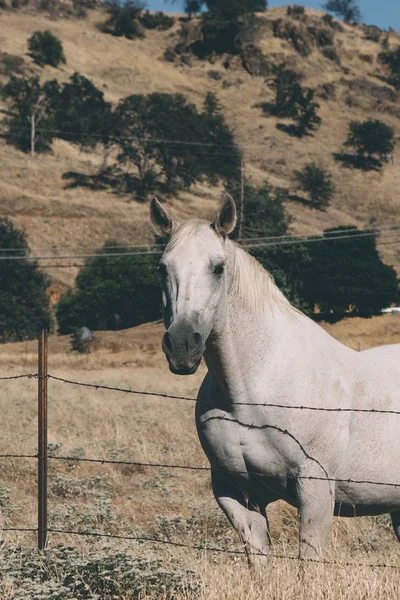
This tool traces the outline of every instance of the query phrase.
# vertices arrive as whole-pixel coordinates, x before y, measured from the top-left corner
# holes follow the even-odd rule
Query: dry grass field
[[[400,564],[400,545],[394,538],[388,517],[336,520],[328,558],[334,565],[311,565],[303,571],[295,560],[272,559],[269,569],[258,580],[248,573],[244,557],[171,547],[167,545],[50,534],[50,549],[61,544],[77,549],[81,557],[124,555],[151,561],[162,558],[163,568],[182,574],[185,589],[176,592],[176,598],[215,600],[253,600],[267,598],[283,600],[377,600],[394,600],[400,595],[400,574],[392,569],[363,566],[350,567],[345,563]],[[54,460],[50,461],[49,484],[49,524],[51,528],[139,536],[151,536],[189,544],[240,550],[238,540],[213,500],[207,472]],[[49,442],[51,455],[87,458],[208,466],[199,444],[194,423],[194,406],[192,402],[114,392],[74,386],[49,379]],[[204,372],[185,378],[170,375],[160,347],[162,324],[150,324],[121,332],[98,332],[94,350],[88,357],[70,352],[68,337],[51,337],[49,341],[49,373],[63,378],[109,386],[195,397]],[[37,417],[36,380],[1,381],[0,407],[3,417],[0,439],[0,453],[36,453]],[[0,462],[0,501],[3,523],[8,527],[36,527],[36,464],[32,459],[18,460],[7,459]],[[356,349],[400,340],[400,318],[393,314],[369,320],[351,319],[327,327],[331,334]],[[295,511],[280,501],[269,509],[274,554],[295,557],[297,552],[297,528]],[[36,342],[3,345],[0,352],[0,376],[37,371]],[[33,534],[3,533],[3,553],[19,545],[27,550],[35,545]],[[7,575],[0,585],[0,598],[26,598]],[[119,595],[99,596],[105,598],[164,597],[160,592],[138,596],[123,590]]]

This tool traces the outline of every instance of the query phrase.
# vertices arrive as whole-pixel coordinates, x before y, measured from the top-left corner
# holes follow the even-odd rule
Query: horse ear
[[[235,203],[233,199],[229,194],[225,194],[223,199],[217,211],[213,224],[212,224],[215,230],[219,235],[224,236],[228,235],[235,229],[237,218],[237,214],[236,207]]]
[[[172,219],[168,213],[163,207],[156,197],[151,200],[150,207],[150,214],[152,223],[158,234],[165,236],[169,236],[172,232],[176,224]]]

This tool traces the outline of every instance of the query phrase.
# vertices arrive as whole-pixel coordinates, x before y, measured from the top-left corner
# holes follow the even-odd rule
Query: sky
[[[363,23],[376,25],[383,29],[387,29],[390,27],[400,32],[400,0],[360,0],[359,4],[362,14],[362,21]],[[151,10],[161,10],[165,12],[178,12],[183,3],[178,0],[174,3],[170,1],[158,0],[147,0],[146,5]],[[292,0],[284,0],[269,0],[268,5],[271,7],[293,4],[307,6],[317,9],[321,9],[322,0]]]

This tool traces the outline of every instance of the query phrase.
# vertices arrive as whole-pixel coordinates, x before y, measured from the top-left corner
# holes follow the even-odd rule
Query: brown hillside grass
[[[223,58],[210,62],[193,59],[191,66],[168,63],[162,58],[165,48],[176,43],[180,24],[165,32],[148,31],[144,40],[131,41],[101,33],[97,26],[105,17],[101,11],[90,11],[88,19],[51,20],[43,13],[0,11],[0,43],[3,51],[24,57],[26,73],[39,73],[45,79],[56,78],[64,82],[75,70],[90,78],[114,104],[125,95],[157,91],[182,93],[199,106],[208,90],[218,94],[226,116],[244,153],[247,173],[257,183],[268,177],[273,185],[295,191],[293,172],[313,159],[331,169],[337,189],[334,201],[326,213],[314,210],[296,202],[288,202],[288,210],[295,218],[291,229],[298,233],[316,233],[329,226],[343,225],[374,226],[398,223],[398,190],[400,186],[399,149],[395,154],[395,165],[388,164],[381,173],[345,169],[333,160],[332,153],[340,149],[346,137],[348,123],[350,119],[381,118],[400,134],[399,119],[395,117],[396,103],[389,103],[382,89],[389,86],[380,79],[382,68],[377,61],[380,45],[366,39],[362,27],[343,26],[343,31],[335,34],[335,47],[341,62],[340,66],[326,58],[316,47],[308,57],[299,56],[288,41],[273,37],[272,21],[286,17],[286,8],[269,9],[261,19],[257,41],[269,61],[276,64],[286,60],[304,76],[304,84],[319,88],[324,84],[334,84],[336,97],[328,100],[319,97],[322,126],[313,136],[297,139],[275,128],[278,120],[265,117],[256,105],[273,97],[267,80],[247,74],[236,57],[227,70],[223,65]],[[147,216],[147,205],[134,202],[128,195],[116,195],[110,191],[93,191],[83,188],[69,189],[61,175],[69,170],[93,175],[103,159],[100,149],[89,154],[66,142],[55,141],[51,154],[32,159],[0,141],[2,176],[0,184],[0,216],[10,216],[19,225],[25,228],[31,245],[46,250],[53,246],[77,251],[78,247],[97,247],[107,239],[115,238],[126,243],[147,243],[153,240]],[[68,62],[59,69],[35,67],[27,53],[27,39],[35,30],[50,28],[62,41]],[[196,186],[188,192],[169,199],[173,214],[182,218],[194,215],[211,218],[221,189]],[[50,273],[57,281],[72,284],[76,269],[51,269]],[[398,264],[397,245],[381,246],[383,257],[390,263]],[[307,9],[307,24],[320,26],[322,13]],[[376,86],[378,98],[354,84],[361,79],[364,86]],[[221,80],[216,81],[207,75],[212,70],[221,72]],[[389,43],[393,48],[400,38],[391,32]]]

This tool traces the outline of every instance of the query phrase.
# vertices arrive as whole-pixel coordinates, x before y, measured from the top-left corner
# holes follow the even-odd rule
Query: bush
[[[144,6],[139,0],[125,0],[122,4],[117,0],[108,0],[105,4],[105,9],[109,16],[108,20],[102,27],[103,31],[119,37],[125,37],[130,40],[144,37],[143,27],[140,22],[140,16],[143,10]]]
[[[161,317],[161,302],[156,267],[159,259],[158,255],[144,254],[132,255],[130,248],[121,246],[115,249],[117,243],[107,242],[97,253],[96,257],[89,259],[81,269],[77,277],[75,290],[70,290],[61,297],[56,309],[56,313],[60,334],[71,334],[78,328],[86,326],[93,330],[117,330],[131,327],[147,321],[153,321]]]
[[[176,51],[172,46],[168,46],[165,51],[164,54],[164,59],[169,62],[175,62],[176,59],[178,55]]]
[[[44,31],[37,31],[29,38],[28,43],[29,52],[35,63],[41,66],[48,65],[56,67],[61,63],[66,63],[66,59],[64,53],[62,43],[57,37],[52,34],[50,30]]]
[[[332,197],[335,192],[335,188],[333,184],[331,174],[325,169],[312,162],[304,166],[303,169],[294,173],[296,178],[300,185],[302,190],[308,193],[311,203],[314,208],[325,209],[328,205]]]
[[[140,23],[147,29],[167,30],[174,25],[175,19],[172,17],[161,12],[151,13],[147,11],[140,16]]]
[[[319,107],[319,103],[314,100],[315,91],[308,88],[300,88],[296,101],[294,118],[296,125],[294,132],[297,136],[302,137],[318,129],[321,123],[321,119],[317,114],[317,110]]]
[[[400,89],[400,45],[394,49],[381,52],[378,56],[379,60],[390,68],[391,74],[389,78],[388,77],[388,82],[398,89]]]
[[[52,327],[52,323],[48,298],[46,291],[50,281],[48,277],[40,271],[36,262],[29,259],[29,249],[24,232],[15,228],[11,221],[7,219],[0,219],[0,252],[8,256],[17,256],[18,260],[7,260],[0,261],[0,283],[2,292],[0,299],[0,343],[36,338],[43,327],[49,331]]]
[[[376,156],[378,156],[378,163],[387,162],[388,156],[393,152],[395,145],[394,130],[383,122],[376,119],[369,119],[365,121],[351,121],[349,125],[349,132],[347,141],[345,142],[345,146],[352,147],[356,150],[358,156],[370,162],[374,162]]]
[[[167,570],[161,560],[151,560],[141,556],[132,556],[132,552],[113,551],[108,548],[97,552],[93,550],[83,553],[71,547],[58,546],[45,552],[15,548],[3,551],[0,560],[0,565],[4,578],[2,589],[6,589],[7,598],[12,585],[13,597],[19,600],[104,600],[128,598],[132,600],[137,600],[144,597],[171,600],[184,597],[189,590],[194,596],[200,593],[193,573],[187,570],[175,571]]]
[[[0,74],[8,76],[15,73],[21,73],[22,71],[21,67],[24,65],[24,59],[16,55],[9,54],[5,53],[0,53]]]
[[[293,5],[287,7],[287,14],[288,16],[296,19],[303,18],[305,14],[305,9],[303,6]]]
[[[272,108],[272,112],[275,116],[286,117],[294,116],[297,99],[301,88],[298,75],[295,71],[288,69],[283,65],[276,68],[273,85],[275,92],[275,100]]]

